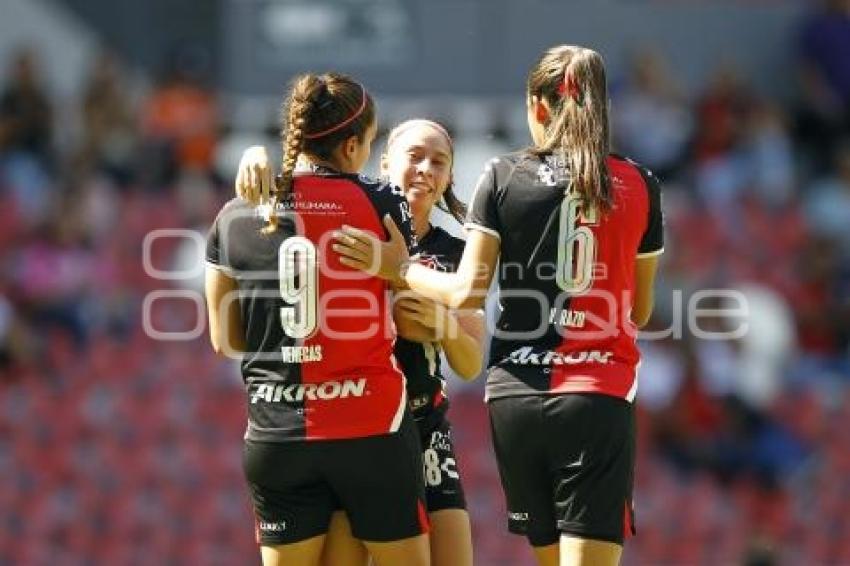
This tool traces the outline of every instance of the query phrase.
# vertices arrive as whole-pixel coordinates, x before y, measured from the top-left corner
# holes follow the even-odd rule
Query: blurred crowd
[[[229,133],[228,118],[193,57],[177,57],[153,87],[139,94],[114,56],[105,54],[93,62],[87,85],[73,104],[53,99],[40,72],[37,51],[22,49],[6,66],[0,85],[0,476],[0,564],[185,563],[245,564],[253,559],[252,522],[241,476],[240,445],[245,418],[236,366],[215,358],[202,335],[190,331],[204,322],[197,301],[173,295],[149,303],[151,291],[197,289],[197,274],[182,281],[159,280],[143,267],[143,241],[155,229],[204,230],[233,189],[221,150]],[[656,294],[656,311],[644,341],[638,404],[640,435],[637,496],[638,537],[627,546],[624,563],[850,563],[850,441],[841,431],[850,417],[850,1],[830,0],[801,23],[786,70],[793,96],[781,99],[755,90],[730,62],[721,63],[696,94],[683,90],[660,53],[637,49],[626,72],[612,78],[612,127],[617,151],[649,166],[663,181],[667,242]],[[473,517],[478,564],[530,564],[527,547],[507,533],[479,388],[455,390],[452,413]],[[164,273],[191,262],[202,252],[185,239],[164,237],[145,247],[151,265]],[[144,332],[143,318],[161,332],[183,332],[189,340],[156,341]],[[494,126],[493,144],[517,147],[527,143]],[[458,131],[457,159],[463,161],[464,132]]]

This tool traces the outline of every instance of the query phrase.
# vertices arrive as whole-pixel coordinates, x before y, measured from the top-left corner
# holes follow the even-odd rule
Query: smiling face
[[[434,204],[440,201],[451,180],[452,158],[452,148],[445,132],[426,121],[406,126],[396,135],[391,137],[389,146],[381,164],[382,172],[394,184],[403,188],[415,218],[428,218]]]

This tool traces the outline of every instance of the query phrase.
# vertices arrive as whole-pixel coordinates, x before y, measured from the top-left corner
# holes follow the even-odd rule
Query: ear
[[[534,111],[535,120],[539,123],[543,125],[547,124],[549,120],[550,113],[548,107],[544,101],[536,96],[532,96],[532,104]]]
[[[385,152],[380,155],[379,174],[383,176],[387,175],[389,170],[389,160],[387,152]]]
[[[352,135],[343,142],[343,153],[346,158],[349,158],[355,154],[357,150],[359,144],[359,140],[356,135]]]

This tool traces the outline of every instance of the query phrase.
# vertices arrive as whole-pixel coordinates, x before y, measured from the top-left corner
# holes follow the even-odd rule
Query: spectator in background
[[[28,49],[22,49],[12,59],[5,87],[0,95],[0,187],[7,188],[11,191],[12,203],[18,213],[24,220],[25,225],[33,225],[44,219],[51,191],[52,155],[51,141],[52,123],[52,111],[50,102],[42,87],[38,74],[36,54]]]
[[[83,171],[96,170],[106,174],[120,183],[128,181],[132,174],[137,142],[137,121],[133,111],[132,105],[122,84],[118,62],[111,54],[102,53],[94,63],[82,97],[83,139],[79,154],[77,164]]]
[[[772,208],[780,207],[788,203],[794,196],[796,183],[795,160],[793,150],[793,144],[788,131],[786,114],[781,107],[767,100],[758,100],[753,105],[746,124],[744,147],[749,188],[752,194],[762,203]]]
[[[850,306],[846,298],[846,289],[842,289],[840,273],[842,264],[838,251],[838,242],[828,238],[813,237],[798,259],[800,266],[798,270],[800,280],[791,298],[791,303],[795,311],[801,351],[810,360],[822,360],[829,366],[833,365],[831,360],[843,358],[846,365],[847,347],[847,331],[850,318]]]
[[[615,97],[612,107],[612,129],[617,149],[643,163],[653,170],[661,179],[666,181],[678,173],[685,155],[692,128],[691,113],[679,86],[670,75],[665,62],[658,52],[643,49],[632,59],[627,82]]]
[[[845,260],[850,260],[850,138],[837,147],[834,153],[833,167],[827,176],[816,181],[807,191],[808,195],[805,205],[805,212],[812,231],[821,236],[832,240],[838,245]]]
[[[218,132],[218,107],[213,93],[203,86],[201,78],[205,70],[206,61],[204,55],[192,49],[185,49],[178,52],[160,84],[151,94],[144,106],[142,116],[143,130],[155,158],[160,158],[162,168],[154,181],[169,182],[181,171],[209,172],[212,167]]]
[[[696,104],[697,126],[694,138],[693,157],[699,162],[704,162],[714,158],[723,157],[732,152],[740,141],[742,134],[742,128],[749,110],[752,97],[750,86],[744,82],[737,69],[730,62],[717,67],[709,80],[707,88]]]
[[[752,98],[749,85],[743,82],[736,69],[728,64],[720,66],[709,81],[708,89],[700,98],[695,109],[697,124],[693,139],[692,156],[696,170],[697,188],[704,200],[714,208],[724,208],[739,195],[746,182],[746,174],[739,151]]]
[[[22,49],[13,59],[6,86],[0,95],[0,150],[4,153],[21,152],[41,160],[43,164],[48,164],[50,156],[52,111],[48,98],[42,89],[38,75],[36,55],[33,51]]]
[[[15,312],[15,308],[13,304],[7,297],[4,289],[0,288],[0,369],[4,369],[13,364],[16,358],[14,350]]]
[[[826,163],[822,156],[829,156],[834,145],[840,137],[850,132],[850,0],[822,0],[822,6],[811,14],[802,27],[799,46],[801,99],[798,114],[798,129],[803,145],[811,148],[810,158],[816,171],[822,170]]]
[[[98,276],[96,269],[97,259],[86,237],[86,219],[82,215],[82,206],[72,193],[64,193],[59,202],[50,209],[48,221],[39,235],[17,249],[10,265],[9,277],[13,294],[24,311],[39,328],[60,329],[72,338],[77,346],[85,345],[92,321],[89,312],[94,302],[91,292]],[[48,342],[46,336],[42,335],[38,339]]]

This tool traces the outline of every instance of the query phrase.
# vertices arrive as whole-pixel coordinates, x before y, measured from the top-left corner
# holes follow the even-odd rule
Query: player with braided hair
[[[347,223],[387,237],[380,220],[388,214],[401,225],[407,245],[414,247],[410,208],[402,193],[389,185],[370,181],[357,173],[368,158],[376,129],[374,104],[365,87],[347,76],[331,73],[296,77],[281,113],[283,153],[281,180],[260,208],[238,198],[224,205],[208,234],[206,284],[211,341],[216,352],[240,358],[249,418],[244,447],[244,469],[254,507],[257,537],[265,566],[319,564],[333,513],[340,508],[348,518],[352,535],[362,541],[378,566],[429,564],[428,518],[424,503],[423,465],[418,435],[407,401],[403,376],[393,356],[394,331],[388,316],[388,284],[345,267],[329,249],[331,233]],[[307,165],[303,171],[296,168],[299,158]]]
[[[471,526],[448,415],[449,405],[441,363],[441,351],[456,374],[465,379],[475,378],[481,371],[483,332],[483,315],[482,311],[451,312],[438,303],[410,292],[398,294],[394,306],[394,317],[399,335],[393,350],[405,375],[409,402],[422,442],[426,489],[426,503],[432,528],[430,534],[432,566],[473,566]],[[420,262],[442,271],[454,271],[463,251],[464,241],[431,224],[431,212],[437,206],[461,223],[466,216],[466,206],[453,192],[454,143],[446,129],[438,123],[428,119],[411,119],[398,124],[389,133],[385,150],[381,157],[381,174],[403,190],[411,209],[413,228],[418,240]],[[250,202],[258,203],[265,199],[262,189],[271,186],[272,171],[267,153],[261,145],[245,150],[237,176],[236,193]],[[350,537],[344,513],[334,515],[322,566],[336,566],[342,563],[367,565],[368,559],[362,546]]]

